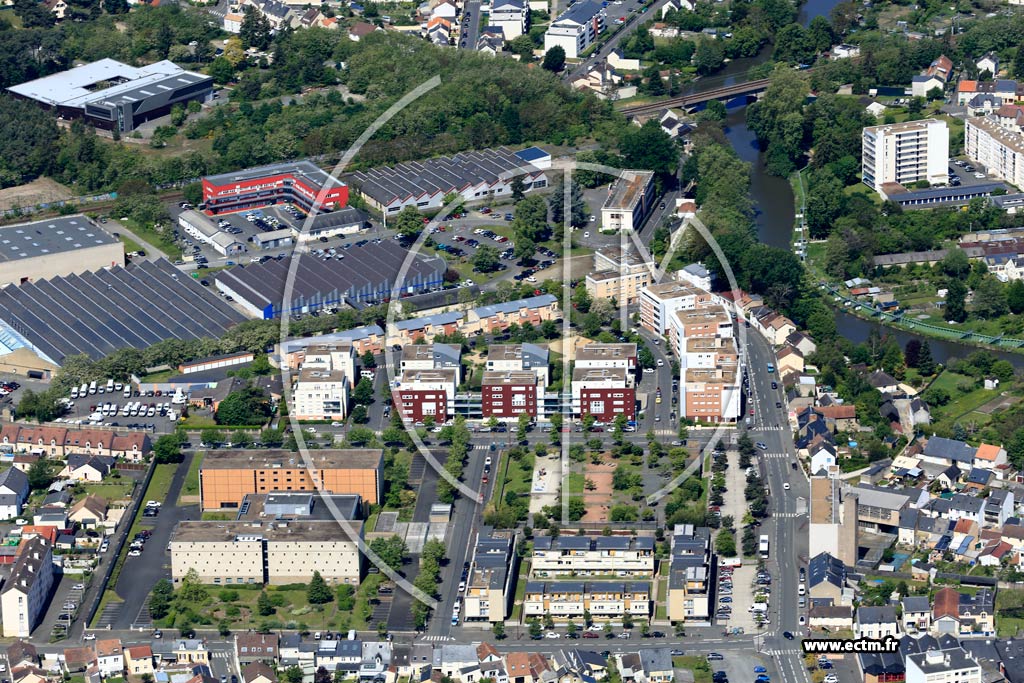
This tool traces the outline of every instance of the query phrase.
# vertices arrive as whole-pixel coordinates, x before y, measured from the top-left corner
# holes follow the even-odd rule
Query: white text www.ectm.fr
[[[848,639],[807,639],[801,642],[805,653],[814,654],[826,654],[833,653],[837,654],[856,653],[892,653],[898,651],[899,645],[899,640],[892,636],[887,636],[881,639],[868,638]]]

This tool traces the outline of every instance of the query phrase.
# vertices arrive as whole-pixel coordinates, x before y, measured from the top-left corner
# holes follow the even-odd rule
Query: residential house
[[[935,592],[932,614],[932,632],[938,634],[948,634],[956,636],[967,635],[994,635],[994,596],[988,589],[981,589],[974,595],[960,593],[954,588],[946,586]]]
[[[272,668],[263,662],[258,661],[248,664],[242,668],[242,679],[243,683],[277,683],[278,679]]]
[[[115,458],[108,456],[101,456],[84,453],[72,453],[67,456],[67,463],[58,476],[76,481],[99,483],[113,469]]]
[[[795,347],[785,346],[777,353],[777,366],[781,375],[787,371],[791,371],[802,374],[805,369],[805,361],[803,353]]]
[[[7,661],[12,670],[28,666],[37,666],[40,662],[38,653],[34,645],[27,640],[19,639],[13,642],[6,650],[6,655]]]
[[[73,505],[68,516],[69,521],[79,524],[82,528],[93,529],[98,527],[106,521],[108,506],[106,500],[94,494],[90,494]]]
[[[881,639],[888,636],[897,637],[899,630],[899,622],[897,618],[895,608],[888,606],[876,607],[862,606],[857,609],[855,627],[856,638],[868,638]]]
[[[808,614],[808,625],[813,629],[827,629],[831,631],[848,630],[852,631],[854,626],[853,609],[851,605],[827,605],[812,601]]]
[[[243,633],[235,635],[236,652],[238,664],[245,665],[256,661],[271,662],[277,662],[279,657],[279,638],[277,634]]]
[[[907,655],[905,679],[906,683],[982,683],[982,670],[979,662],[958,646],[939,650],[931,650]]]
[[[945,465],[956,464],[960,466],[972,466],[977,449],[963,442],[936,436],[931,436],[927,441],[921,455],[922,461]]]
[[[27,500],[30,490],[27,475],[16,467],[12,467],[0,472],[0,519],[12,519],[21,515],[23,506]]]
[[[993,52],[989,52],[976,61],[976,66],[978,70],[979,74],[987,71],[993,77],[997,76],[999,72],[999,56]]]
[[[883,394],[887,393],[891,394],[897,392],[899,388],[899,382],[889,374],[881,370],[879,370],[870,374],[867,378],[869,384]]]
[[[839,604],[843,599],[843,590],[846,585],[846,566],[842,561],[823,551],[809,561],[807,576],[807,592],[812,601],[822,604]]]
[[[943,89],[952,77],[953,67],[952,61],[946,55],[941,55],[928,66],[920,75],[913,78],[912,85],[912,95],[916,97],[926,97],[928,92],[936,87]]]
[[[1002,527],[1013,514],[1016,500],[1013,492],[1005,489],[992,489],[988,497],[984,499],[983,516],[983,521],[985,525],[997,527]]]
[[[1007,452],[1002,446],[983,443],[977,448],[975,456],[974,466],[987,469],[994,469],[1006,464],[1007,460]]]
[[[95,641],[95,651],[97,667],[102,677],[122,676],[125,669],[125,664],[123,648],[120,639],[114,638],[112,639],[99,639]]]
[[[662,6],[661,13],[661,18],[664,19],[669,12],[686,11],[694,12],[695,4],[694,0],[669,0]]]
[[[175,660],[179,664],[203,664],[209,666],[210,660],[209,651],[204,640],[179,638],[174,641],[171,651]]]
[[[928,596],[908,596],[901,599],[902,615],[901,622],[902,630],[907,633],[920,632],[928,632],[931,627],[932,608]]]
[[[671,683],[674,679],[674,668],[670,648],[643,648],[638,651],[641,666],[639,675],[634,675],[634,679],[639,683]]]
[[[147,674],[153,675],[155,670],[154,663],[154,654],[151,646],[147,644],[135,645],[124,648],[124,652],[125,668],[129,676],[133,676],[140,677]]]
[[[785,339],[785,344],[799,350],[805,357],[812,354],[816,351],[816,344],[810,337],[800,332],[794,332]]]
[[[378,27],[372,24],[365,22],[356,22],[349,30],[348,35],[349,39],[355,42],[359,42],[363,38],[378,30]]]

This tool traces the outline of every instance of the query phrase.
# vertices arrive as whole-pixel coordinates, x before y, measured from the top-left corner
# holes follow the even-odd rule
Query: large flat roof
[[[254,450],[210,451],[205,454],[200,469],[260,469],[283,468],[302,468],[306,466],[306,460],[298,453],[281,449]],[[308,458],[312,466],[318,469],[365,469],[378,467],[383,456],[383,449],[322,449],[309,452]]]
[[[103,59],[65,71],[7,88],[13,93],[54,106],[63,106],[83,108],[86,104],[93,103],[113,104],[136,101],[208,80],[209,76],[187,71],[167,60],[141,67],[135,67],[110,59]]]
[[[277,175],[290,175],[317,189],[340,187],[345,184],[311,162],[306,160],[284,162],[204,177],[203,180],[217,186],[230,185],[259,179]]]
[[[609,194],[602,208],[607,209],[615,209],[632,210],[643,196],[646,188],[653,180],[653,172],[647,171],[625,171],[623,176],[619,177],[609,190]]]
[[[180,521],[172,532],[171,543],[195,542],[228,542],[252,540],[282,541],[293,542],[299,541],[350,542],[355,541],[345,537],[342,526],[335,520],[305,520],[301,521],[278,521],[265,523],[245,521]],[[361,527],[362,521],[351,522]]]
[[[0,227],[0,262],[11,261],[64,252],[118,242],[114,237],[85,216],[79,215],[56,217],[49,219]]]
[[[500,180],[523,174],[535,175],[543,173],[508,148],[502,148],[463,152],[450,157],[440,157],[419,161],[406,162],[392,167],[375,168],[355,172],[345,177],[364,194],[386,206],[396,201],[412,197],[443,195],[477,185],[494,185]]]
[[[141,349],[167,339],[220,338],[230,327],[246,319],[239,312],[163,259],[101,270],[8,286],[0,289],[0,329],[25,339],[34,350],[59,365],[66,356],[83,353],[96,360],[124,347]]]

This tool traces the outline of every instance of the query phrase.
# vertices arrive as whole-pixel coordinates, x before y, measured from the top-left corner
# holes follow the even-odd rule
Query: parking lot
[[[741,652],[723,652],[723,660],[708,661],[711,668],[714,683],[745,683],[755,680],[758,675],[767,673],[773,663],[771,659],[759,653]]]
[[[106,384],[97,383],[96,392],[73,398],[69,396],[69,411],[56,421],[74,424],[121,427],[158,433],[163,433],[173,431],[182,406],[173,404],[174,399],[173,395],[159,395],[154,392],[148,392],[144,397],[136,390],[126,390],[124,386],[111,392],[106,392]]]
[[[948,166],[948,173],[951,186],[958,186],[969,187],[969,186],[999,182],[998,179],[989,177],[982,168],[976,168],[969,160],[950,159]]]

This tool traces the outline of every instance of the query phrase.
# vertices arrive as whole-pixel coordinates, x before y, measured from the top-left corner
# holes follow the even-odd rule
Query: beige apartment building
[[[552,578],[566,576],[592,577],[609,575],[624,578],[653,577],[655,564],[654,539],[650,537],[604,536],[593,538],[585,536],[560,535],[556,537],[542,536],[535,537],[531,567],[533,578]]]
[[[741,414],[740,389],[738,385],[738,376],[735,369],[706,368],[695,368],[684,370],[679,415],[688,419],[711,423],[735,421]]]
[[[644,258],[631,250],[624,251],[616,247],[598,250],[594,255],[594,270],[586,276],[585,286],[591,297],[613,299],[621,304],[632,304],[639,300],[641,290],[651,284],[655,267],[654,260]]]
[[[357,540],[346,538],[344,531],[335,520],[292,520],[261,523],[248,521],[226,522],[184,521],[176,526],[170,541],[172,578],[175,583],[180,582],[190,570],[194,570],[202,583],[219,585],[228,584],[282,584],[308,582],[316,570],[329,583],[359,584],[362,572],[362,563]],[[355,525],[362,537],[362,521],[353,521]]]
[[[292,414],[299,420],[344,420],[348,413],[348,400],[349,380],[344,372],[303,367],[300,371],[292,393]]]
[[[1000,126],[995,116],[967,117],[964,135],[964,150],[968,157],[984,167],[988,174],[1020,188],[1024,188],[1024,136]]]
[[[485,526],[479,534],[463,600],[463,619],[467,621],[486,621],[492,623],[505,620],[510,615],[514,598],[517,575],[517,555],[515,551],[515,534],[508,531],[497,531]]]
[[[687,340],[695,338],[733,338],[735,330],[734,320],[726,311],[716,308],[699,308],[692,310],[680,310],[670,317],[669,334],[669,342],[677,356],[681,357],[685,354]]]
[[[690,525],[677,525],[673,530],[670,546],[671,552],[667,601],[667,616],[671,622],[705,621],[710,618],[714,605],[713,598],[711,570],[714,557],[711,551],[711,539],[710,528]]]
[[[39,535],[21,542],[11,572],[0,593],[0,609],[4,637],[28,638],[42,620],[55,580],[52,548],[49,542]]]
[[[355,384],[357,381],[355,373],[356,354],[353,344],[349,342],[330,342],[312,344],[305,348],[305,354],[301,364],[303,368],[310,368],[344,373],[350,384]]]
[[[716,305],[711,294],[685,282],[674,281],[646,286],[642,289],[639,296],[641,325],[650,331],[663,336],[669,331],[671,317],[680,310],[692,310]]]
[[[893,183],[908,186],[923,180],[933,184],[945,184],[948,180],[949,132],[945,121],[934,119],[921,120],[867,127],[862,130],[862,179],[865,184],[881,193],[886,185]]]

